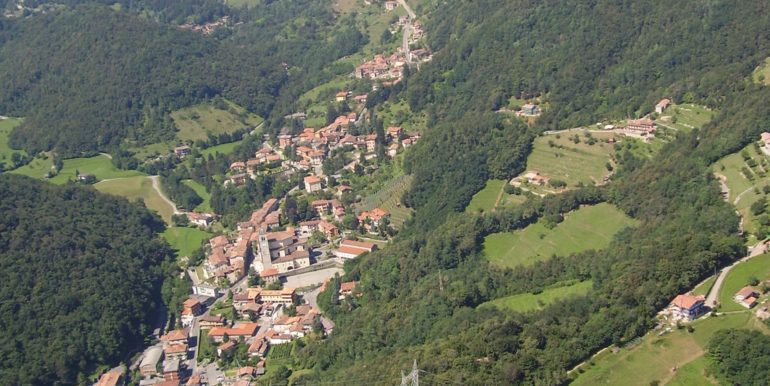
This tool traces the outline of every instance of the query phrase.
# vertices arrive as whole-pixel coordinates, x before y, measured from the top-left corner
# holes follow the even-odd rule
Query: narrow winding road
[[[159,175],[154,175],[147,178],[151,179],[153,188],[166,203],[172,207],[174,215],[180,213],[177,209],[176,205],[168,198],[162,190],[160,186]]]

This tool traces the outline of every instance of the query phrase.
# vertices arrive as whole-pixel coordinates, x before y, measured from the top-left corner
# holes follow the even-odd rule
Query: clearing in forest
[[[76,180],[76,172],[82,174],[90,174],[101,180],[140,176],[145,174],[135,170],[124,170],[118,169],[106,155],[101,154],[96,156],[87,158],[78,158],[68,159],[63,161],[63,167],[56,176],[50,179],[49,181],[56,184],[63,184],[70,180]]]
[[[220,107],[213,103],[204,103],[172,112],[171,117],[179,131],[175,134],[180,141],[208,140],[208,135],[217,135],[234,132],[244,128],[253,128],[263,122],[262,118],[254,114],[249,113],[243,108],[229,101],[222,101]]]
[[[603,180],[610,172],[606,166],[612,163],[612,156],[614,152],[614,145],[607,142],[611,139],[621,140],[615,133],[603,132],[591,132],[584,130],[571,130],[555,134],[544,135],[535,139],[532,152],[528,157],[526,171],[536,171],[542,176],[551,180],[548,184],[541,185],[529,183],[525,183],[522,187],[527,190],[531,190],[536,193],[552,193],[558,190],[550,185],[560,182],[565,183],[567,188],[576,186],[581,183],[585,185],[592,185],[601,184]]]
[[[591,280],[571,283],[558,283],[542,290],[538,293],[526,293],[513,295],[500,298],[484,303],[480,306],[496,306],[502,309],[506,309],[514,311],[523,312],[537,310],[541,309],[557,300],[566,298],[573,295],[584,295],[591,289],[593,284]]]
[[[761,283],[770,278],[770,254],[764,254],[739,263],[729,271],[720,289],[718,296],[718,301],[720,306],[719,311],[724,312],[745,310],[745,308],[733,300],[733,296],[740,290],[755,280]],[[761,290],[761,286],[755,286],[756,290]]]
[[[152,180],[148,177],[139,176],[133,177],[123,178],[100,182],[93,186],[101,192],[123,197],[135,201],[141,198],[144,202],[147,208],[156,212],[160,215],[167,224],[171,222],[171,216],[174,214],[175,208],[162,198],[158,192],[153,187]]]
[[[621,348],[617,353],[607,350],[583,364],[579,370],[572,373],[577,378],[572,384],[577,386],[584,385],[632,385],[647,386],[657,381],[662,385],[669,381],[676,385],[705,385],[714,384],[714,380],[704,373],[709,358],[703,356],[709,341],[715,332],[722,329],[739,328],[757,329],[767,334],[768,329],[749,312],[739,313],[701,319],[691,324],[695,331],[691,333],[684,329],[675,329],[671,332],[662,336],[658,336],[659,331],[652,331],[631,347]],[[671,371],[675,366],[677,371]]]
[[[177,251],[177,257],[190,257],[194,251],[198,249],[202,244],[205,241],[211,238],[212,234],[196,228],[182,227],[169,227],[161,234],[169,244],[173,248]]]
[[[11,149],[8,144],[9,136],[13,128],[21,124],[24,120],[17,118],[7,118],[5,119],[0,119],[0,163],[4,163],[6,168],[12,167],[11,156],[12,158],[13,153],[18,153],[21,155],[25,155],[26,151]],[[0,171],[2,171],[3,167],[0,167]]]
[[[466,208],[466,213],[480,211],[487,212],[499,207],[511,207],[526,201],[526,195],[520,194],[516,195],[506,193],[504,189],[507,183],[505,180],[488,180],[484,188],[475,194]]]
[[[635,225],[636,221],[632,219],[610,204],[603,203],[593,206],[586,206],[565,215],[565,220],[552,229],[548,229],[541,221],[522,230],[492,234],[486,237],[484,241],[484,253],[491,263],[500,267],[514,267],[520,265],[531,265],[539,261],[547,260],[553,255],[564,256],[592,249],[601,249],[606,247],[617,232],[626,227]]]

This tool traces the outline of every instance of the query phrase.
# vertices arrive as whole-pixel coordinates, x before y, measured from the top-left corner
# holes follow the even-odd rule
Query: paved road
[[[754,246],[749,248],[748,255],[727,267],[723,268],[707,296],[706,301],[706,306],[714,306],[717,302],[720,290],[725,278],[731,269],[738,264],[758,255],[765,253],[766,249],[764,242],[760,242]]]
[[[417,15],[416,14],[406,2],[405,0],[398,0],[398,1],[402,7],[403,6],[407,12],[411,20],[412,19],[416,19]]]

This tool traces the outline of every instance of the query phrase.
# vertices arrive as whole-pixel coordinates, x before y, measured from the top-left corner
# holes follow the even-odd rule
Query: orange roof
[[[262,277],[265,277],[274,276],[279,274],[278,270],[274,268],[268,268],[260,273],[261,278]]]
[[[696,305],[699,302],[703,302],[706,298],[702,295],[695,296],[690,293],[686,294],[678,295],[672,302],[672,304],[680,308],[689,309]]]
[[[340,284],[340,291],[345,292],[349,292],[355,289],[356,286],[358,282],[356,281],[352,281],[348,282],[344,282]]]
[[[353,240],[345,239],[347,240],[343,240],[340,244],[340,247],[344,247],[342,246],[349,247],[359,249],[363,249],[369,251],[375,248],[376,244],[369,242],[364,242]]]
[[[745,298],[749,298],[750,297],[757,292],[754,288],[750,286],[747,286],[743,288],[737,293],[736,292],[736,296],[741,296]]]
[[[95,386],[117,386],[120,381],[123,374],[122,371],[115,370],[111,370],[101,376]]]
[[[196,306],[196,305],[199,306],[202,304],[200,302],[194,299],[190,298],[186,300],[185,300],[183,304],[183,307],[188,308],[192,308]]]
[[[186,329],[179,329],[177,330],[173,330],[169,332],[165,335],[161,337],[161,341],[171,341],[186,340],[188,337],[188,330]]]
[[[368,251],[361,249],[342,245],[336,250],[339,252],[356,256],[358,256]]]
[[[320,183],[321,181],[319,177],[312,175],[304,178],[304,182],[311,184]]]
[[[164,351],[166,355],[173,354],[182,353],[186,352],[188,347],[187,344],[172,344],[165,348]]]

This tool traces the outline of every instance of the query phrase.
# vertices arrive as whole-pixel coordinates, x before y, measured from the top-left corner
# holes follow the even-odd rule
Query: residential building
[[[352,259],[357,257],[364,253],[373,251],[377,249],[377,245],[373,243],[369,242],[363,242],[352,240],[343,240],[340,244],[338,248],[335,252],[338,257],[346,259]]]
[[[538,105],[530,104],[526,104],[521,107],[521,113],[525,115],[533,116],[540,115],[541,111]]]
[[[654,121],[648,118],[644,118],[640,119],[634,120],[629,120],[626,129],[630,131],[639,132],[643,134],[647,134],[654,133],[656,129]]]
[[[168,346],[164,348],[164,354],[167,359],[187,360],[187,354],[188,346],[186,342],[181,344],[173,344]]]
[[[180,361],[177,359],[168,360],[164,363],[163,370],[163,377],[165,381],[179,381]]]
[[[684,319],[690,321],[695,319],[708,310],[705,306],[705,297],[701,295],[696,296],[691,293],[677,295],[669,305],[669,309],[673,318],[676,319]]]
[[[389,212],[383,209],[379,208],[375,208],[370,211],[365,211],[361,213],[358,217],[359,223],[369,232],[377,232],[385,219],[389,220],[390,216]]]
[[[260,287],[254,287],[246,289],[250,299],[259,303],[278,303],[286,305],[293,304],[296,300],[296,291],[292,288],[286,288],[279,290],[266,290]]]
[[[175,148],[174,151],[175,155],[180,156],[178,157],[183,157],[191,154],[191,149],[189,146],[183,145],[185,146],[180,146]]]
[[[102,375],[94,386],[120,386],[124,385],[125,381],[124,374],[125,376],[126,368],[123,366],[118,366],[103,374]]]
[[[303,268],[310,266],[310,256],[308,250],[295,250],[295,251],[287,255],[279,257],[272,261],[272,266],[280,273],[285,273],[292,270]]]
[[[339,298],[342,299],[352,294],[358,283],[357,281],[351,281],[349,282],[344,282],[340,284],[339,294]]]
[[[747,308],[751,308],[756,304],[759,293],[757,290],[750,286],[745,286],[747,287],[742,288],[739,292],[734,295],[734,300],[743,306]]]
[[[221,316],[207,315],[202,317],[201,317],[199,321],[201,328],[205,328],[222,327],[225,325],[225,319]]]
[[[761,140],[766,148],[770,148],[770,132],[763,132],[761,135]]]
[[[209,227],[213,221],[214,218],[212,214],[204,213],[186,212],[185,214],[191,224],[201,227]]]
[[[214,327],[210,329],[208,336],[213,338],[215,342],[222,342],[225,334],[229,335],[230,341],[237,340],[245,340],[254,336],[259,328],[258,323],[239,323],[231,327]]]
[[[335,96],[335,101],[338,102],[343,102],[346,100],[347,100],[349,93],[346,91],[339,91]]]
[[[218,297],[220,294],[218,287],[210,284],[204,283],[200,283],[193,286],[192,288],[195,295],[199,295],[214,298]]]
[[[260,274],[261,277],[266,284],[270,284],[279,280],[280,280],[280,276],[278,270],[274,268],[270,268],[262,271]]]
[[[305,190],[310,193],[316,192],[322,190],[321,179],[315,175],[311,175],[304,178],[304,182]]]
[[[384,6],[387,11],[391,11],[395,10],[398,6],[398,3],[395,1],[386,1],[384,4]]]

